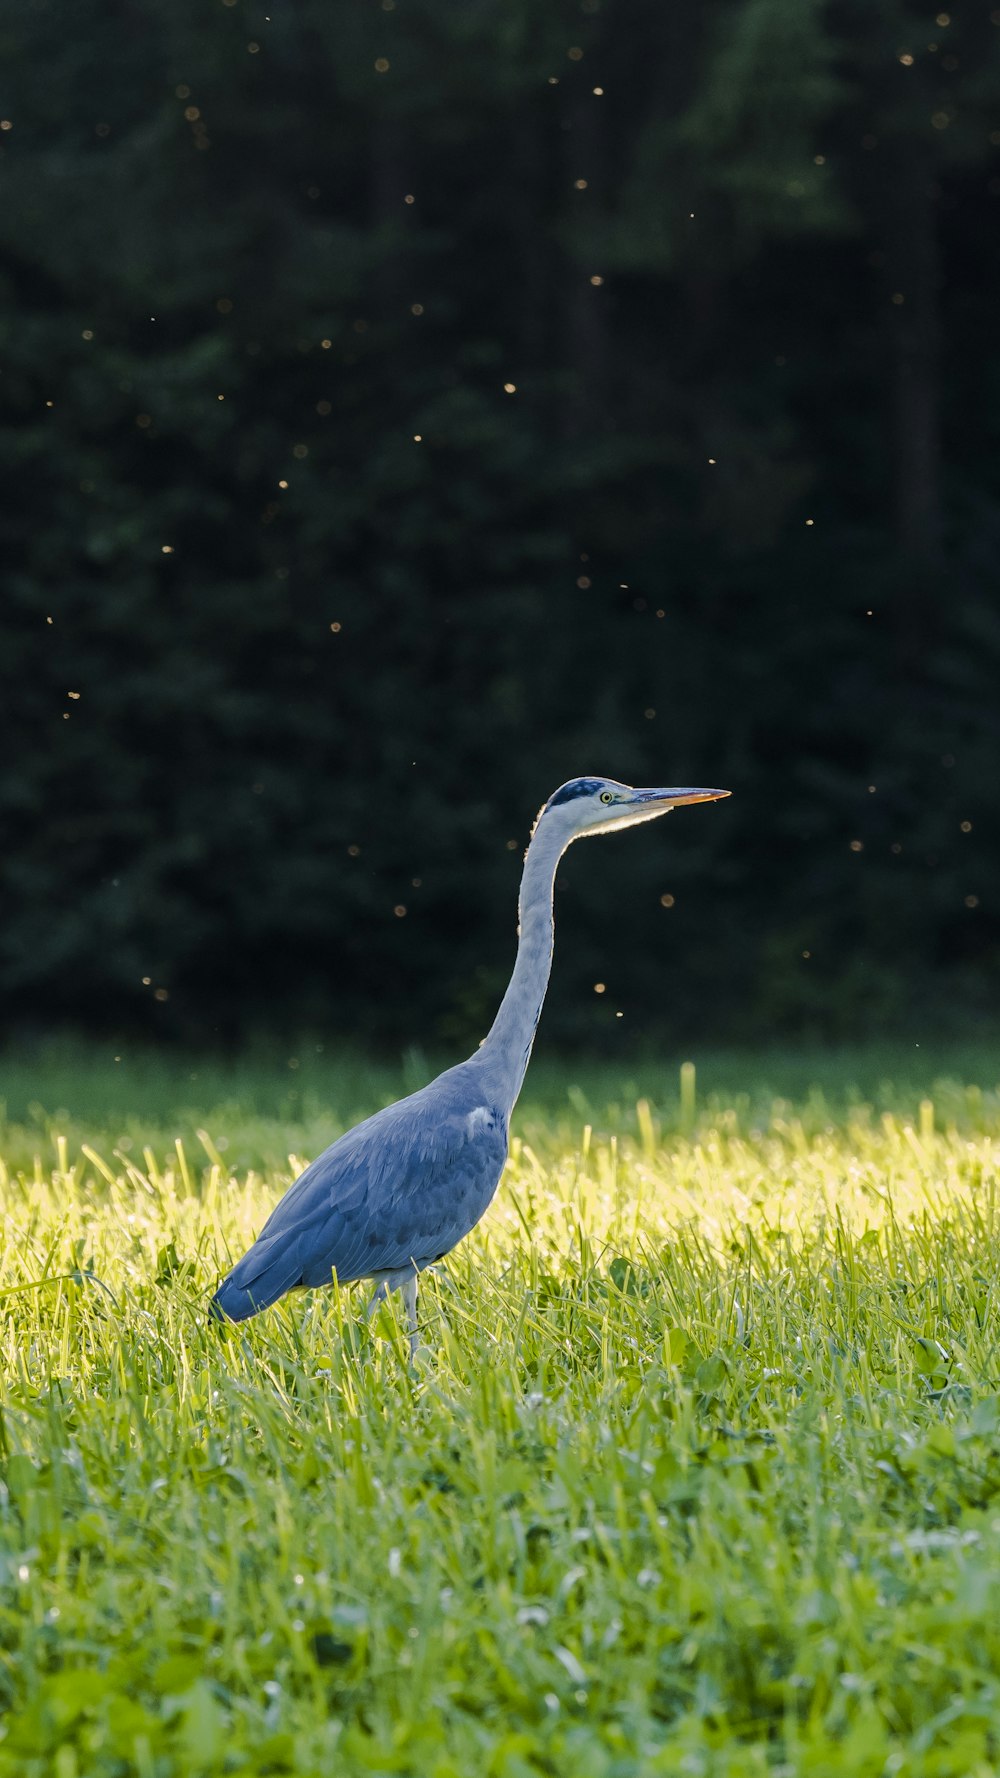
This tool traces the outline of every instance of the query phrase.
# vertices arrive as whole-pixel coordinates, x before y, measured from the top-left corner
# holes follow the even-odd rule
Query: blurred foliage
[[[632,781],[729,783],[734,800],[566,861],[550,1033],[595,1043],[694,1030],[846,1033],[921,1017],[986,1018],[1000,946],[1000,843],[993,818],[1000,655],[995,213],[1000,195],[1000,11],[938,12],[897,0],[709,0],[693,12],[636,0],[335,3],[307,0],[269,15],[248,0],[131,7],[91,0],[69,20],[36,0],[0,23],[4,76],[0,234],[2,648],[0,654],[1,986],[13,1020],[228,1036],[303,1023],[387,1041],[467,1041],[481,1033],[509,969],[519,856],[532,812],[561,779],[593,769]]]

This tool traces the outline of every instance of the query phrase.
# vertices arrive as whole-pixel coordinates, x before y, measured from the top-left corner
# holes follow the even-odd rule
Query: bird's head
[[[554,792],[540,812],[535,825],[535,831],[542,825],[557,831],[566,845],[580,837],[609,832],[653,819],[683,805],[722,799],[730,794],[728,790],[711,788],[634,788],[610,779],[595,777],[581,777],[569,781]]]

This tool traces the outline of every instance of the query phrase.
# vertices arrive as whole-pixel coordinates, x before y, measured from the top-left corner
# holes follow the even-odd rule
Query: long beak
[[[630,800],[633,804],[654,805],[664,810],[683,805],[723,799],[731,794],[728,790],[713,788],[668,788],[664,789],[634,789]]]

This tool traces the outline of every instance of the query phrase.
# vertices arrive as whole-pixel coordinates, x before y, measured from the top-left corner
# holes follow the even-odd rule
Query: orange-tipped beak
[[[633,800],[637,803],[661,805],[664,809],[688,804],[724,799],[732,793],[726,789],[710,788],[668,788],[637,790],[633,792]]]

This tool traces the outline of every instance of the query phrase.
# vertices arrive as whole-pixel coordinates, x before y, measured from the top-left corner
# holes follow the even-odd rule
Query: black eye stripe
[[[592,795],[600,789],[600,780],[582,778],[568,782],[556,791],[545,806],[550,809],[569,802],[583,796]]]

